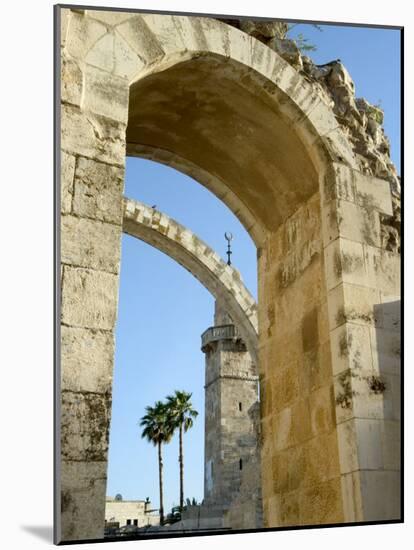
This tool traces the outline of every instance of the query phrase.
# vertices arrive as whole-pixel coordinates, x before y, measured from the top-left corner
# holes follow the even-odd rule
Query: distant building
[[[121,495],[117,495],[115,498],[111,497],[106,497],[105,517],[105,526],[109,525],[121,527],[129,525],[139,527],[159,525],[159,514],[152,510],[152,506],[150,500],[123,500]]]

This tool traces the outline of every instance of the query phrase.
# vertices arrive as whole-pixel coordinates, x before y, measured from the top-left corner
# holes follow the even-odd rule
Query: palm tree
[[[193,419],[198,416],[198,412],[193,409],[191,401],[190,401],[192,394],[184,391],[180,391],[176,390],[174,394],[167,396],[167,403],[169,420],[168,421],[172,430],[179,429],[179,453],[180,475],[180,509],[182,510],[184,506],[184,478],[183,437],[183,433],[188,431],[193,425]]]
[[[140,426],[144,427],[141,437],[146,439],[154,445],[158,447],[159,477],[160,513],[160,520],[161,526],[164,522],[163,489],[163,471],[162,448],[162,443],[167,443],[172,439],[173,431],[168,420],[168,412],[166,404],[158,400],[153,407],[149,406],[146,407],[146,414],[140,419]]]

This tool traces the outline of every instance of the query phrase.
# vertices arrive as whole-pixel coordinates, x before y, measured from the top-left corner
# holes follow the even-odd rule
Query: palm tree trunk
[[[158,445],[158,449],[159,471],[159,496],[160,506],[159,510],[160,514],[160,523],[162,526],[164,522],[164,518],[163,495],[163,464],[162,457],[161,442],[159,442]]]
[[[184,479],[183,472],[184,468],[183,461],[183,425],[181,422],[180,426],[179,435],[179,452],[180,474],[180,507],[182,511],[184,504]]]

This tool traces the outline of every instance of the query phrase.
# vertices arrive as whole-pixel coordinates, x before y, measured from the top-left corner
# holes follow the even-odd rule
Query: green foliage
[[[170,427],[174,430],[178,428],[182,425],[185,432],[193,426],[193,420],[198,416],[198,412],[192,408],[191,398],[192,394],[184,391],[176,390],[173,395],[167,396],[167,400],[168,420]]]
[[[293,39],[296,44],[298,48],[301,52],[316,51],[317,47],[313,44],[309,43],[309,39],[305,37],[303,33],[299,33],[296,38]],[[294,28],[299,24],[289,24],[288,27],[287,34]],[[310,25],[315,28],[322,33],[323,30],[321,26],[316,24]]]
[[[169,420],[169,413],[167,405],[161,401],[157,401],[153,407],[149,406],[146,407],[146,414],[141,419],[140,426],[144,427],[141,437],[145,438],[150,442],[156,445],[163,442],[168,443],[171,439],[173,434],[173,430]]]

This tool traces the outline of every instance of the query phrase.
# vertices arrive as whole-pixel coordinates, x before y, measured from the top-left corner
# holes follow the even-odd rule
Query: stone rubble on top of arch
[[[276,21],[259,21],[232,19],[220,19],[257,39],[275,51],[301,74],[315,89],[328,106],[332,108],[337,120],[352,146],[361,172],[371,176],[388,180],[392,195],[393,217],[383,216],[381,226],[386,250],[400,253],[401,204],[401,190],[400,179],[393,163],[390,158],[390,142],[383,129],[384,112],[379,106],[370,104],[365,98],[355,98],[355,85],[348,71],[339,59],[318,66],[307,56],[302,54],[295,40],[287,38],[289,27],[288,23]]]

